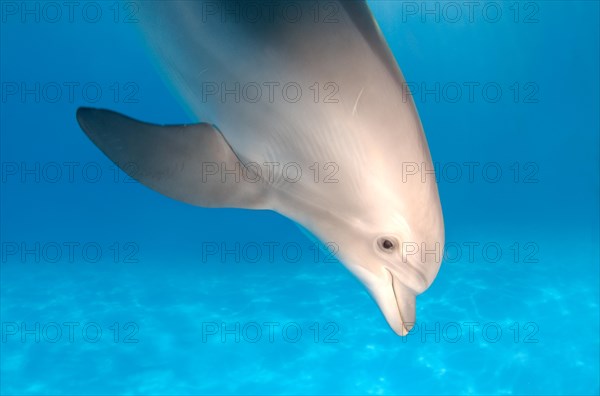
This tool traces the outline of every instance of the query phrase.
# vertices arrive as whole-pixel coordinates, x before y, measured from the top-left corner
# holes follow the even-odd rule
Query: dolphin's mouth
[[[414,301],[417,297],[413,295],[410,290],[400,283],[398,277],[393,275],[388,269],[386,269],[390,274],[393,294],[396,301],[398,312],[403,329],[403,335],[407,334],[415,325],[416,313],[416,304],[406,301],[407,299]]]
[[[392,270],[385,268],[389,276],[389,281],[388,285],[384,286],[385,290],[381,290],[378,294],[377,299],[381,309],[388,323],[398,335],[405,336],[411,331],[415,324],[416,318],[416,293],[401,282],[399,276]]]
[[[408,275],[391,268],[384,264],[382,267],[382,272],[376,273],[365,270],[364,267],[354,267],[352,272],[366,285],[371,295],[375,300],[389,325],[399,336],[406,336],[414,326],[416,321],[416,296],[419,292],[408,286],[405,281]]]

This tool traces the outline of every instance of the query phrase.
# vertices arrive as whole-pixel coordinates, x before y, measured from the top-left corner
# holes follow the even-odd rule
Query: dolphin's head
[[[313,220],[310,228],[324,241],[334,247],[338,258],[366,287],[379,306],[389,324],[398,335],[406,335],[416,322],[416,296],[424,291],[431,285],[439,270],[443,256],[444,236],[443,217],[435,179],[422,183],[417,179],[395,184],[385,183],[385,188],[373,187],[365,194],[361,194],[361,198],[352,200],[340,200],[325,213],[321,213]],[[344,204],[350,201],[352,206],[344,208]]]
[[[439,270],[443,254],[444,234],[441,213],[438,222],[430,224],[425,230],[415,230],[408,227],[395,225],[393,218],[378,225],[370,224],[366,227],[357,224],[336,235],[336,243],[339,257],[344,264],[367,288],[379,306],[389,324],[397,334],[404,336],[411,330],[416,320],[416,296],[424,291],[431,285]]]
[[[399,110],[406,112],[399,117],[392,112],[372,119],[367,125],[378,125],[377,138],[363,143],[366,159],[362,168],[357,188],[345,187],[353,199],[352,208],[342,208],[338,215],[339,219],[351,219],[343,231],[338,228],[333,240],[340,241],[338,256],[347,268],[363,282],[379,306],[388,323],[398,335],[404,336],[412,329],[416,320],[416,296],[424,292],[433,282],[439,270],[442,261],[445,236],[443,216],[434,168],[425,136],[414,106]]]

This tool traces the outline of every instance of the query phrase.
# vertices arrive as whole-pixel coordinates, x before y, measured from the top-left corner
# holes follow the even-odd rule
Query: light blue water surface
[[[425,12],[421,2],[375,1],[370,5],[407,80],[415,86],[415,99],[435,162],[444,168],[438,184],[445,216],[448,256],[433,286],[417,299],[418,326],[406,339],[395,336],[362,286],[335,260],[329,259],[294,223],[272,212],[203,209],[172,201],[124,178],[78,128],[73,112],[81,105],[111,108],[147,121],[166,123],[192,122],[152,61],[135,24],[114,23],[109,3],[101,3],[106,17],[93,24],[82,19],[36,22],[4,11],[1,27],[1,79],[3,85],[0,122],[2,166],[0,308],[2,326],[0,394],[599,394],[598,112],[599,104],[599,7],[597,1],[479,2],[472,21],[464,15],[454,23],[451,8],[440,8],[438,21]],[[55,82],[65,89],[57,101],[10,93],[15,83],[43,87]],[[501,86],[502,95],[496,103],[477,88],[471,101],[465,84]],[[80,88],[91,81],[104,89],[97,103],[85,96]],[[207,254],[207,249],[223,244],[241,254]],[[467,163],[477,163],[472,179],[452,173],[458,168],[466,173]],[[480,15],[485,6],[499,8],[503,12],[496,23],[491,8],[487,17]],[[79,82],[71,101],[64,86]],[[278,243],[271,259],[263,246]],[[439,82],[439,99],[421,89],[435,89]],[[283,247],[301,247],[299,258]],[[457,101],[452,89],[457,86],[465,88]],[[262,245],[259,260],[249,249]],[[63,255],[52,263],[56,244]],[[75,162],[72,180],[65,172]],[[73,243],[73,257],[69,257],[67,243]],[[497,168],[503,172],[496,182],[493,173]],[[231,331],[213,330],[222,323]],[[71,341],[67,326],[75,328]]]

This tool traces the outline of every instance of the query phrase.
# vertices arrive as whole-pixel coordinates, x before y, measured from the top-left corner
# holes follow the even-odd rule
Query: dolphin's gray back
[[[362,194],[369,190],[363,180],[369,180],[375,151],[385,158],[391,178],[399,178],[402,161],[430,162],[427,145],[412,99],[406,96],[401,73],[370,12],[364,1],[276,1],[278,7],[301,11],[302,18],[284,17],[276,12],[274,18],[264,17],[255,22],[235,9],[249,3],[265,7],[273,1],[176,1],[145,1],[140,3],[142,27],[178,90],[183,96],[198,120],[215,124],[243,160],[254,162],[299,163],[304,171],[315,162],[321,167],[328,163],[335,163],[337,168],[335,185],[317,186],[309,176],[292,185],[284,182],[278,187],[314,200],[345,194],[354,194],[358,205]],[[238,103],[233,95],[207,95],[206,87],[218,85],[221,94],[227,88],[235,90],[236,82],[242,86],[277,83],[273,102],[264,98],[269,89],[263,87],[263,98],[253,104],[242,96]],[[295,103],[281,98],[282,87],[288,83],[295,83],[303,89],[301,99]],[[229,7],[230,12],[224,15],[211,13]],[[372,169],[373,173],[381,174],[381,169]]]

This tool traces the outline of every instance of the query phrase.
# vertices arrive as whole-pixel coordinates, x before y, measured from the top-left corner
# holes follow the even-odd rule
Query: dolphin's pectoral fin
[[[92,141],[115,163],[126,173],[143,184],[169,197],[191,204],[208,207],[228,207],[264,209],[267,189],[264,183],[244,166],[222,135],[214,126],[204,123],[190,125],[166,126],[154,125],[138,121],[112,111],[87,108],[80,108],[77,112],[77,119],[81,127]]]

